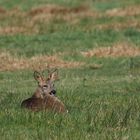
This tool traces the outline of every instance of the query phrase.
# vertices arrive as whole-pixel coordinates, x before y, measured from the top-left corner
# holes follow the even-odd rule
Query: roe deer
[[[32,97],[29,98],[25,100],[21,103],[21,107],[24,107],[33,111],[47,110],[48,109],[59,113],[68,112],[65,108],[65,106],[55,95],[56,92],[54,88],[54,82],[58,77],[58,71],[57,69],[50,73],[49,73],[47,78],[44,77],[43,74],[36,71],[34,73],[34,77],[37,82],[38,82],[38,86],[35,92]]]

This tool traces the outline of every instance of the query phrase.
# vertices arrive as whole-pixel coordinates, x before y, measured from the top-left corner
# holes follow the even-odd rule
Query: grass
[[[0,140],[30,140],[34,139],[49,140],[61,140],[65,139],[76,140],[88,140],[92,139],[99,140],[112,140],[116,139],[127,140],[136,140],[140,138],[139,129],[140,131],[140,78],[140,56],[131,55],[111,56],[108,55],[100,57],[94,55],[91,57],[85,57],[80,52],[89,52],[95,49],[112,47],[118,44],[121,45],[125,44],[129,47],[133,47],[137,50],[140,46],[140,29],[139,22],[140,18],[139,14],[134,14],[123,16],[118,15],[110,16],[107,12],[116,8],[120,8],[127,11],[127,7],[134,7],[139,5],[139,0],[124,0],[120,1],[108,0],[96,1],[87,0],[83,2],[79,0],[73,1],[56,0],[50,1],[38,0],[31,0],[30,2],[17,0],[4,2],[0,0],[0,5],[7,13],[0,13],[0,63],[1,61],[0,70],[0,121]],[[25,109],[21,109],[20,105],[23,100],[30,97],[33,93],[37,85],[33,77],[33,69],[39,69],[40,62],[38,62],[38,58],[42,63],[40,69],[46,69],[48,64],[52,67],[57,66],[59,70],[60,81],[56,83],[57,95],[65,104],[70,113],[62,115],[47,111],[37,112],[32,112]],[[53,14],[46,20],[49,14],[47,12],[44,19],[44,13],[33,16],[29,15],[30,10],[47,4],[55,4],[57,13]],[[80,6],[87,5],[88,9],[84,14],[74,12],[71,8]],[[63,14],[59,11],[58,4],[66,10],[70,6],[71,13]],[[58,58],[59,61],[53,60],[49,63],[45,56]],[[75,66],[69,64],[77,62],[84,64]],[[60,62],[64,62],[64,64],[70,65],[69,67],[63,66],[62,68]],[[121,49],[116,53],[120,54],[122,50]],[[32,64],[38,68],[32,67]],[[27,63],[31,64],[27,67]],[[22,26],[23,31],[20,30]]]
[[[139,136],[139,133],[134,134],[134,132],[139,130],[139,111],[140,107],[139,96],[139,79],[129,77],[128,73],[121,73],[121,71],[117,70],[114,73],[111,69],[109,74],[103,75],[110,68],[106,68],[98,71],[84,68],[80,69],[75,69],[69,70],[65,69],[60,71],[61,79],[62,79],[57,85],[58,95],[65,103],[70,113],[65,115],[56,114],[49,112],[43,112],[33,113],[26,110],[22,110],[19,106],[21,101],[25,98],[29,97],[34,90],[36,85],[33,79],[31,71],[19,71],[15,73],[11,72],[5,72],[1,73],[1,79],[3,79],[1,82],[1,113],[0,117],[1,125],[1,129],[0,134],[2,139],[47,139],[45,138],[52,139],[91,139],[95,137],[97,139],[113,139],[114,137],[121,138],[126,137],[135,138]],[[87,78],[84,84],[83,78]],[[4,85],[9,85],[8,87]]]

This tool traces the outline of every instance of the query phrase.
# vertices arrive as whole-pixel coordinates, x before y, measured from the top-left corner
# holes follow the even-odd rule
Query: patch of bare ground
[[[59,68],[69,68],[78,67],[84,65],[84,63],[82,62],[71,62],[65,61],[61,59],[56,55],[52,56],[45,56],[47,55],[41,56],[36,56],[29,58],[31,59],[27,58],[20,58],[13,56],[6,52],[2,52],[1,54],[0,52],[0,63],[1,63],[0,67],[0,71],[11,71],[23,69],[43,69],[47,68],[48,64],[50,68],[56,67]]]
[[[122,8],[116,8],[109,10],[107,10],[105,14],[108,16],[112,17],[115,16],[125,17],[126,16],[133,16],[140,15],[140,5],[136,5],[138,6],[135,5],[134,6],[130,6]]]
[[[139,56],[140,54],[140,48],[138,48],[134,47],[127,43],[119,43],[117,44],[116,44],[111,47],[106,47],[96,48],[92,50],[86,51],[88,52],[81,52],[82,55],[86,57],[90,57],[94,56],[99,57],[132,57]]]

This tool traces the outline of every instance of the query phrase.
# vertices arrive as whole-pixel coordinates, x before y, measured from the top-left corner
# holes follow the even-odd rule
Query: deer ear
[[[35,80],[39,82],[42,78],[41,74],[37,71],[34,71],[34,76]]]
[[[58,79],[58,69],[55,69],[54,71],[49,74],[49,77],[51,81],[59,80]]]

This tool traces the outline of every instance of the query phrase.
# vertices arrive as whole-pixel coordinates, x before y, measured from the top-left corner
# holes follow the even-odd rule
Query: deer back
[[[47,94],[44,98],[45,108],[51,110],[55,112],[61,113],[66,112],[65,105],[62,103],[64,102],[62,102],[56,97],[48,94],[48,96]]]
[[[23,107],[29,109],[33,111],[39,111],[43,109],[44,103],[42,98],[36,98],[32,97],[30,98],[29,98],[25,100],[21,103],[21,107]]]
[[[47,94],[49,95],[47,95],[43,98],[36,98],[32,97],[27,99],[22,102],[21,107],[24,107],[33,111],[48,110],[50,110],[54,112],[62,113],[66,112],[65,106],[57,97]]]

